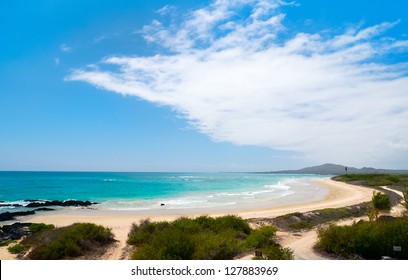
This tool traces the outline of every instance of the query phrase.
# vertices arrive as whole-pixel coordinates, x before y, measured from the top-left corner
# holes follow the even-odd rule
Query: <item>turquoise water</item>
[[[100,172],[0,172],[0,200],[7,202],[21,202],[26,199],[61,200],[73,199],[78,200],[88,200],[101,203],[98,207],[107,209],[130,210],[146,210],[164,207],[170,209],[184,209],[193,208],[230,207],[252,208],[256,206],[266,205],[270,206],[317,200],[323,198],[328,191],[312,183],[310,179],[323,176],[311,175],[286,175],[243,173],[122,173]],[[2,211],[11,209],[3,207]]]

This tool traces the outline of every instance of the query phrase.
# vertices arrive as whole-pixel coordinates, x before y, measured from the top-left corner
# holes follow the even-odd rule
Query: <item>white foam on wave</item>
[[[267,188],[277,190],[288,190],[292,187],[288,186],[290,185],[284,184],[281,182],[276,183],[278,184],[269,185],[265,185],[264,188]]]
[[[107,182],[116,182],[116,179],[105,179],[102,181]]]
[[[211,200],[203,199],[205,197],[185,197],[183,198],[164,199],[146,200],[122,200],[118,201],[112,200],[103,202],[101,207],[113,210],[131,210],[138,211],[149,210],[170,209],[177,210],[188,209],[205,208],[209,208],[227,206],[235,205],[237,201],[224,201],[215,199]]]
[[[206,203],[209,201],[205,200],[193,200],[177,199],[174,199],[165,201],[161,202],[164,203],[166,205],[186,205],[193,204],[193,205],[202,203]]]
[[[109,203],[103,203],[102,207],[107,207],[110,209],[135,210],[155,210],[159,211],[174,210],[221,208],[236,209],[237,206],[252,209],[259,207],[269,207],[272,205],[281,205],[288,204],[299,201],[307,200],[304,195],[298,196],[302,193],[314,192],[314,185],[307,180],[292,179],[288,178],[273,184],[266,184],[256,188],[246,189],[240,189],[218,192],[216,191],[178,197],[144,200],[130,200],[112,201]],[[194,176],[178,176],[179,180],[190,179],[193,177],[198,178]]]
[[[273,185],[265,185],[263,189],[253,190],[254,191],[233,192],[222,192],[215,195],[219,197],[224,196],[235,196],[240,197],[238,196],[247,197],[252,197],[265,194],[274,194],[273,196],[279,195],[278,196],[280,197],[288,195],[294,193],[293,191],[288,192],[291,188],[290,186],[284,185],[280,183]]]
[[[0,203],[1,204],[6,205],[4,204],[17,204],[23,206],[25,206],[29,204],[30,202],[31,204],[31,201],[19,200],[15,201],[5,201]],[[38,201],[33,201],[36,202]],[[5,207],[7,206],[3,206]]]
[[[178,178],[185,179],[191,179],[197,177],[195,176],[188,175],[184,175],[182,176],[178,176]]]

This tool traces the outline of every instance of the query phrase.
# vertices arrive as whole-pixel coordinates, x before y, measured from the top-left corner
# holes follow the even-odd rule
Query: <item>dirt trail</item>
[[[317,230],[310,230],[312,231],[305,232],[298,235],[294,235],[290,233],[283,233],[288,236],[285,236],[280,243],[284,247],[288,247],[292,249],[294,253],[295,260],[318,260],[331,259],[327,257],[320,254],[316,251],[313,248],[317,240]]]

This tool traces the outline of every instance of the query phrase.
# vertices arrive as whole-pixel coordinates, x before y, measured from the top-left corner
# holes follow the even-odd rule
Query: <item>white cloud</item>
[[[170,13],[174,11],[175,9],[175,7],[171,5],[166,5],[156,11],[158,14],[162,15],[162,16]]]
[[[68,52],[72,51],[72,47],[70,47],[70,46],[66,44],[62,44],[59,46],[61,51],[64,52]]]
[[[100,35],[102,36],[95,37],[93,41],[95,43],[99,43],[109,38],[107,37],[109,36],[104,35]]]
[[[210,136],[216,141],[226,141],[241,145],[255,145],[300,152],[314,161],[335,162],[360,165],[395,166],[407,167],[408,161],[408,88],[407,65],[375,63],[373,59],[392,51],[407,51],[407,41],[381,40],[381,34],[398,23],[383,23],[363,29],[348,30],[344,34],[331,36],[298,32],[295,36],[284,41],[278,36],[286,30],[283,21],[286,15],[279,11],[286,3],[279,1],[253,0],[217,0],[208,7],[192,11],[177,25],[165,26],[156,20],[142,30],[143,36],[148,42],[161,45],[171,53],[140,57],[110,57],[101,61],[96,68],[76,70],[66,79],[84,81],[107,90],[126,95],[132,95],[155,103],[170,106],[193,125],[197,130]],[[117,66],[117,71],[103,69],[104,65]],[[240,12],[244,9],[252,11],[244,17]]]

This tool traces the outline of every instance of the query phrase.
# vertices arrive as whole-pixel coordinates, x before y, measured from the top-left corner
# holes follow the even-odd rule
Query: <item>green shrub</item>
[[[5,247],[13,243],[17,243],[16,242],[15,240],[8,240],[0,242],[0,247]]]
[[[155,232],[152,237],[146,245],[142,250],[137,249],[133,255],[133,259],[146,259],[169,260],[177,260],[190,259],[193,252],[193,245],[188,235],[184,234],[180,229],[166,229],[164,230]]]
[[[292,249],[287,248],[283,248],[280,246],[276,244],[271,244],[264,248],[262,252],[264,256],[263,259],[270,260],[291,260],[294,258]]]
[[[156,260],[167,259],[179,260],[188,259],[210,259],[214,260],[231,259],[238,255],[256,249],[254,248],[273,245],[280,246],[273,242],[272,238],[277,230],[273,227],[263,227],[256,230],[251,230],[247,221],[235,216],[227,216],[214,218],[205,216],[203,216],[193,219],[181,218],[171,222],[151,222],[148,220],[141,221],[138,225],[133,225],[127,242],[132,245],[136,245],[136,249],[132,255],[132,259]]]
[[[250,230],[249,226],[243,219],[233,216],[228,216],[217,218],[203,216],[195,219],[179,218],[171,223],[165,222],[151,222],[148,220],[141,221],[138,225],[133,224],[128,240],[128,244],[139,246],[132,255],[132,259],[229,259],[242,251],[242,242],[236,239],[246,235]]]
[[[23,245],[19,244],[17,244],[13,246],[9,248],[8,247],[8,251],[12,254],[18,254],[22,253],[27,250],[26,249]]]
[[[378,216],[381,211],[389,211],[391,208],[391,204],[389,196],[380,192],[373,191],[372,202],[372,210],[374,213],[376,220],[378,219]]]
[[[367,259],[381,259],[382,256],[393,256],[393,246],[400,246],[404,249],[399,253],[399,258],[404,259],[408,259],[408,218],[399,218],[393,221],[383,222],[371,222],[361,221],[350,226],[338,226],[332,225],[325,229],[319,230],[319,240],[317,244],[318,248],[328,253],[339,255],[347,259],[351,259],[357,256]]]
[[[254,247],[252,248],[258,249],[273,243],[272,239],[274,236],[276,232],[276,228],[272,226],[264,226],[252,231],[250,235],[246,238],[246,241],[249,247]]]
[[[408,210],[408,186],[404,186],[403,195],[403,201],[402,203],[404,207]]]
[[[220,260],[231,259],[235,256],[242,252],[244,248],[244,241],[234,238],[235,232],[230,230],[223,233],[219,233],[203,232],[192,236],[192,241],[195,247],[191,259],[202,260],[206,259],[215,260]]]
[[[33,247],[28,256],[29,259],[43,259],[47,260],[68,259],[89,255],[114,242],[113,234],[111,233],[110,229],[90,223],[79,223],[69,226],[60,228],[45,230],[41,230],[34,234],[28,237],[21,242],[28,247]]]
[[[349,183],[359,184],[373,187],[384,186],[402,186],[406,183],[408,183],[408,174],[346,174],[333,177],[336,180],[341,181]]]
[[[290,224],[289,223],[289,227],[296,230],[309,229],[310,229],[314,226],[311,223],[303,221],[299,221],[301,222],[298,222]]]
[[[168,227],[169,223],[167,222],[150,222],[150,220],[148,219],[144,219],[146,220],[142,220],[139,224],[133,224],[128,238],[127,243],[131,245],[140,245],[144,243],[149,241],[152,236],[153,233],[157,231],[161,231]]]
[[[54,225],[41,223],[32,223],[28,228],[32,233],[36,233],[41,231],[46,230],[54,229],[55,227]]]
[[[228,216],[219,217],[215,219],[215,228],[212,229],[216,231],[217,232],[221,232],[225,230],[226,229],[231,229],[244,236],[249,234],[251,231],[249,224],[244,220],[243,219],[236,216],[230,215],[226,215]]]

